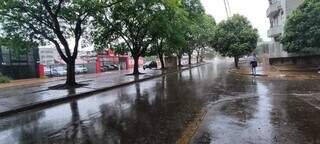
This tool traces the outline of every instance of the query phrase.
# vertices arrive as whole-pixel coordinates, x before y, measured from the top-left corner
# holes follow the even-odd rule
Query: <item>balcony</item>
[[[276,26],[269,29],[268,32],[268,37],[275,37],[281,35],[283,31],[283,26],[279,25],[281,26]]]
[[[271,17],[278,13],[281,9],[281,3],[278,1],[276,1],[271,4],[270,5],[267,11],[267,17]]]

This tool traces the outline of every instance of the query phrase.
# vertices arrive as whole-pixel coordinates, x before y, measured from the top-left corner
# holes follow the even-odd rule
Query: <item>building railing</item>
[[[282,34],[283,30],[283,26],[281,25],[277,26],[275,26],[270,28],[268,31],[268,37],[274,37]]]
[[[279,12],[280,9],[281,11],[281,5],[280,1],[276,1],[270,4],[268,9],[267,10],[267,17],[270,17],[274,15],[278,12]]]

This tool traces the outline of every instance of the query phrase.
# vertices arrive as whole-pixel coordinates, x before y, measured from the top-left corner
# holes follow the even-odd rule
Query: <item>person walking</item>
[[[252,75],[254,75],[255,77],[256,73],[256,68],[258,64],[257,62],[257,58],[255,53],[254,53],[249,57],[250,65],[251,65]]]

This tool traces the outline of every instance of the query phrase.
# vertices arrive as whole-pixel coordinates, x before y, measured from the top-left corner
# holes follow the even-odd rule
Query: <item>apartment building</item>
[[[299,6],[303,1],[304,0],[269,0],[269,7],[267,11],[267,17],[269,18],[270,22],[270,28],[268,31],[268,35],[272,40],[272,41],[269,46],[269,57],[272,58],[290,57],[291,55],[284,51],[284,47],[283,46],[280,42],[280,38],[283,33],[286,20],[287,16],[291,14],[291,12]]]

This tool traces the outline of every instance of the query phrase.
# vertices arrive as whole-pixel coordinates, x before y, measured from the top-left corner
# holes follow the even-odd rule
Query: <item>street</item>
[[[233,66],[232,61],[222,60],[216,60],[211,63],[180,72],[166,75],[161,77],[100,93],[92,96],[62,104],[25,112],[0,119],[0,144],[40,144],[55,143],[106,144],[115,144],[119,143],[130,144],[169,144],[174,143],[211,144],[215,143],[220,144],[272,144],[313,144],[320,143],[320,85],[319,80],[271,80],[266,77],[258,77],[246,76],[228,73],[228,69]],[[69,93],[75,93],[75,90],[69,90]]]

